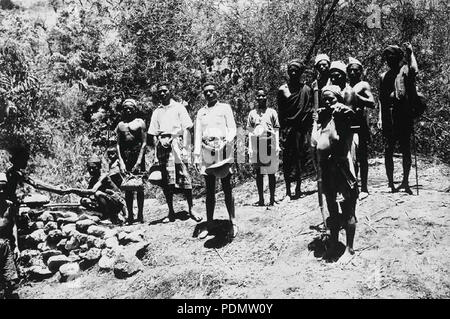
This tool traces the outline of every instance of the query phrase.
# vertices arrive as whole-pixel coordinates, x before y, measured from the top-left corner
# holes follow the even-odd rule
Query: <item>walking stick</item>
[[[412,132],[413,136],[413,147],[414,153],[415,165],[416,181],[416,185],[417,195],[419,195],[419,187],[418,174],[417,157],[416,140],[415,136],[414,121],[413,124],[413,128]]]

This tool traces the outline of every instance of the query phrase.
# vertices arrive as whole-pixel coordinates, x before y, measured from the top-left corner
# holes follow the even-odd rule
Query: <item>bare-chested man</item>
[[[380,80],[379,118],[378,127],[382,129],[385,145],[385,164],[388,181],[388,185],[392,192],[396,192],[400,189],[404,189],[406,193],[412,194],[409,184],[409,175],[411,167],[411,158],[410,139],[413,132],[413,121],[412,106],[414,99],[418,99],[415,84],[415,78],[418,73],[418,66],[410,43],[405,43],[406,56],[400,47],[393,45],[388,46],[383,52],[383,56],[389,68],[389,70],[381,75]],[[403,158],[403,179],[401,185],[395,189],[393,177],[394,165],[393,160],[394,146],[398,140]]]
[[[146,127],[144,120],[136,117],[137,111],[137,102],[133,99],[126,99],[122,105],[122,120],[117,126],[115,130],[117,135],[117,151],[120,171],[122,175],[142,173],[145,172],[145,159],[144,155],[146,147],[147,136]],[[134,191],[125,191],[125,199],[129,216],[128,222],[132,224],[133,211]],[[140,190],[135,193],[137,193],[137,201],[138,209],[137,220],[143,224],[144,190]]]
[[[356,227],[356,221],[355,210],[358,191],[354,163],[355,152],[354,135],[352,128],[354,112],[347,106],[343,104],[344,100],[340,87],[333,85],[322,88],[322,95],[323,107],[319,109],[318,119],[314,126],[312,134],[312,145],[316,147],[320,169],[322,175],[323,189],[326,198],[328,211],[330,215],[326,222],[331,236],[329,248],[324,256],[326,260],[334,261],[339,258],[337,247],[340,228],[344,228],[346,232],[346,251],[340,259],[344,260],[350,258],[354,254],[353,245]],[[339,214],[339,205],[342,210]]]
[[[317,73],[317,77],[312,84],[312,88],[314,92],[314,109],[316,112],[320,105],[321,91],[323,87],[329,84],[330,68],[331,61],[328,55],[324,54],[318,54],[315,59],[314,67]]]
[[[367,118],[366,108],[371,108],[372,110],[375,106],[375,101],[371,91],[370,83],[361,80],[363,72],[363,65],[357,59],[350,57],[347,67],[347,72],[349,83],[344,90],[344,98],[345,104],[351,107],[355,113],[355,121],[354,125],[359,127],[358,130],[358,146],[356,151],[357,163],[356,171],[358,175],[358,163],[361,177],[361,191],[358,198],[361,200],[368,196],[368,189],[367,185],[368,177],[368,152],[367,145],[370,139],[370,131]]]

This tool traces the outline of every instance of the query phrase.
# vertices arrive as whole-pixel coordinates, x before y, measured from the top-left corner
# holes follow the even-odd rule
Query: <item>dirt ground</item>
[[[181,212],[175,222],[168,224],[158,223],[166,215],[166,206],[162,200],[146,200],[146,224],[137,227],[145,228],[145,237],[150,243],[149,250],[143,261],[145,267],[143,271],[128,279],[116,279],[112,272],[102,273],[95,267],[84,272],[80,278],[67,283],[59,283],[55,276],[43,282],[23,284],[19,290],[20,298],[189,298],[433,298],[450,298],[450,236],[448,228],[450,224],[450,192],[446,191],[450,185],[450,168],[436,160],[419,159],[419,177],[420,195],[410,196],[404,193],[389,194],[382,159],[378,158],[370,160],[369,177],[370,196],[357,204],[357,215],[358,221],[355,242],[355,256],[347,263],[328,263],[315,257],[306,247],[319,234],[308,226],[319,224],[322,220],[318,207],[317,192],[295,201],[282,202],[270,209],[249,205],[257,200],[256,184],[252,181],[235,188],[236,212],[239,229],[238,236],[229,244],[222,240],[220,226],[226,223],[227,215],[222,196],[218,196],[215,217],[218,221],[218,235],[201,240],[195,237],[196,223]],[[316,190],[314,179],[305,180],[303,190]],[[396,181],[401,181],[401,161],[396,157]],[[205,216],[204,199],[198,199],[195,208]],[[277,196],[281,198],[285,191],[281,179],[277,191]],[[186,208],[185,201],[180,197],[176,207],[180,211]],[[410,184],[415,185],[415,175],[412,169]],[[345,234],[341,231],[340,241],[345,244]]]

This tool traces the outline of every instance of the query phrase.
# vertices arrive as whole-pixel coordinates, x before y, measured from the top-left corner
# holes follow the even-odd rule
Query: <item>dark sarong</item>
[[[299,180],[301,175],[301,169],[305,167],[307,163],[312,162],[312,155],[310,143],[310,139],[312,127],[313,101],[313,96],[311,87],[304,85],[298,92],[291,93],[290,97],[285,97],[282,91],[279,92],[278,99],[279,116],[281,129],[280,130],[280,144],[283,154],[283,162],[282,166],[285,180],[289,182]]]

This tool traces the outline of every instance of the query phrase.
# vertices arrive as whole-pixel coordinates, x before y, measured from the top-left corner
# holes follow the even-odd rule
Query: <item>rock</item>
[[[147,242],[141,242],[137,243],[133,243],[123,247],[123,250],[127,251],[128,253],[133,255],[137,257],[138,259],[142,259],[144,257],[148,250],[149,243]]]
[[[64,218],[58,218],[57,221],[58,225],[75,224],[77,221],[78,223],[78,216],[74,217]]]
[[[68,237],[71,236],[79,232],[76,231],[76,224],[72,223],[69,224],[66,224],[61,227],[61,230],[64,235]]]
[[[88,234],[91,235],[98,237],[103,238],[105,234],[108,230],[108,228],[99,226],[92,225],[94,226],[90,226],[87,231]]]
[[[123,242],[125,237],[127,234],[126,232],[122,231],[118,233],[117,236],[119,242]]]
[[[79,248],[82,253],[84,253],[88,251],[89,250],[89,246],[86,244],[84,244],[79,247]],[[80,255],[81,257],[81,254]]]
[[[51,247],[46,243],[45,242],[43,243],[39,243],[37,246],[38,250],[40,250],[42,252],[49,250],[50,250],[53,248]]]
[[[23,199],[23,203],[29,206],[31,206],[38,207],[49,203],[50,201],[49,197],[46,195],[35,193],[27,195]]]
[[[56,222],[52,221],[46,223],[44,228],[43,228],[45,233],[48,234],[51,230],[55,230],[58,229],[58,226]]]
[[[74,250],[79,248],[81,245],[79,241],[77,240],[76,236],[73,236],[68,239],[65,245],[65,249],[68,251]]]
[[[100,220],[99,224],[103,226],[111,226],[112,224],[112,222],[110,220],[106,219],[104,220]]]
[[[43,229],[38,229],[30,234],[28,238],[32,240],[36,245],[45,241],[46,239],[46,235]]]
[[[44,224],[45,226],[44,222],[40,221],[35,221],[37,222],[30,222],[29,224],[29,228],[32,232],[33,231],[40,229],[44,229]]]
[[[143,241],[143,237],[141,232],[140,231],[136,231],[131,233],[125,235],[125,236],[121,242],[121,243],[126,244],[132,242],[136,243],[139,242]]]
[[[127,278],[132,276],[138,272],[142,270],[143,266],[142,262],[135,256],[130,254],[120,254],[115,261],[113,269],[115,277],[119,279]]]
[[[118,252],[116,250],[107,248],[102,250],[102,255],[98,263],[100,270],[112,270],[118,256]]]
[[[85,219],[83,220],[78,220],[76,223],[76,229],[81,232],[86,233],[89,227],[97,224],[92,220],[90,219]]]
[[[56,246],[57,249],[64,253],[64,252],[68,251],[65,248],[66,242],[67,244],[67,239],[63,239],[59,241]]]
[[[54,244],[55,245],[63,239],[64,239],[64,236],[61,230],[57,229],[53,230],[51,230],[48,234],[47,238],[47,242],[50,244]]]
[[[81,274],[80,266],[76,263],[70,262],[72,263],[68,263],[64,264],[59,268],[60,282],[65,282],[73,280],[79,277]]]
[[[63,255],[62,254],[59,250],[48,250],[41,253],[42,258],[45,264],[47,264],[48,259],[53,256]]]
[[[78,214],[73,212],[61,211],[51,211],[50,213],[52,214],[56,221],[57,220],[61,218],[66,219],[78,219]]]
[[[87,242],[86,242],[89,248],[93,247],[101,249],[105,247],[105,242],[103,239],[90,235],[88,235],[87,240]]]
[[[46,223],[50,221],[54,221],[54,217],[52,215],[49,211],[44,211],[37,219],[38,221],[42,221],[42,222]]]
[[[78,232],[76,232],[74,236],[79,242],[81,246],[87,242],[88,235]]]
[[[84,259],[91,261],[97,261],[101,256],[101,249],[96,248],[92,248],[87,251],[87,252],[80,254],[80,258],[81,257]]]
[[[81,260],[82,258],[78,255],[80,252],[80,251],[78,248],[77,250],[73,250],[70,252],[68,257],[71,261],[72,262],[77,262]]]
[[[83,214],[79,216],[79,220],[82,220],[89,219],[95,222],[95,223],[99,223],[101,219],[97,216],[92,215],[85,213],[83,213]]]
[[[117,232],[117,230],[115,229],[110,229],[105,227],[99,226],[90,226],[87,231],[88,234],[91,235],[101,238],[105,239],[110,238],[116,236]]]
[[[118,248],[119,246],[119,242],[117,238],[118,237],[111,237],[105,240],[105,246],[108,248]]]
[[[53,276],[53,274],[47,267],[37,266],[33,266],[26,270],[26,273],[29,279],[32,280],[39,281],[47,279]]]
[[[41,253],[39,250],[27,249],[21,251],[18,260],[19,265],[23,267],[29,267],[36,263],[32,262],[37,258],[40,258]]]
[[[54,273],[55,272],[59,270],[60,266],[69,262],[71,262],[71,260],[67,257],[64,255],[59,255],[57,256],[53,256],[48,259],[47,264],[48,267],[50,271]]]

